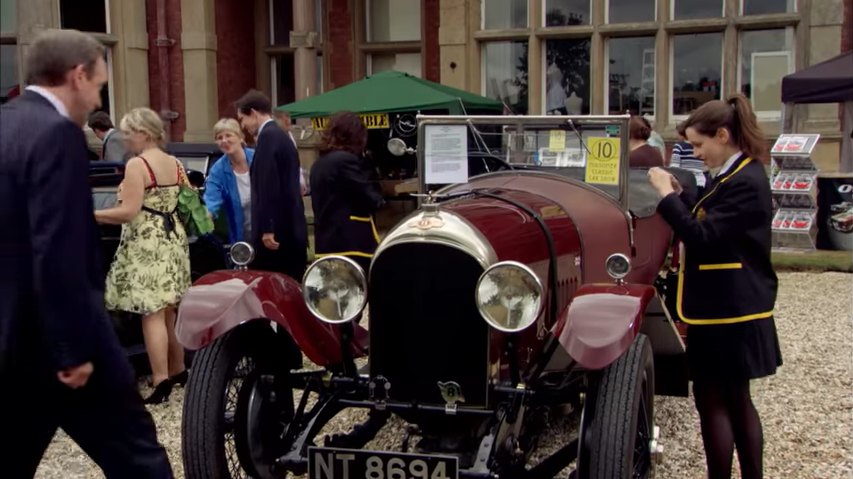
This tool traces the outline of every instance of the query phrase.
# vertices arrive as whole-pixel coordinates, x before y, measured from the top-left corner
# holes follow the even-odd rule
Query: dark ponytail
[[[742,151],[751,157],[768,164],[769,160],[767,145],[749,101],[743,94],[735,94],[728,97],[725,101],[715,100],[705,103],[692,113],[683,124],[683,129],[692,128],[701,134],[707,136],[714,136],[719,128],[725,128],[730,132],[733,143]]]

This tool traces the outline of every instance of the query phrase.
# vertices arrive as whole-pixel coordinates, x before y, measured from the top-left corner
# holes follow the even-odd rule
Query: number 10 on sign
[[[585,179],[586,183],[605,185],[619,185],[620,152],[620,138],[591,137],[588,141],[588,145],[590,152],[588,158]]]

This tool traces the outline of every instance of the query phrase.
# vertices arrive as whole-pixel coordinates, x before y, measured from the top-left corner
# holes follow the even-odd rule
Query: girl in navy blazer
[[[676,315],[688,325],[687,352],[696,406],[700,419],[709,479],[730,478],[735,447],[744,479],[761,478],[763,439],[761,423],[750,396],[750,379],[773,375],[782,362],[773,315],[778,281],[770,261],[772,202],[768,179],[763,163],[768,160],[766,145],[748,99],[739,94],[726,99],[708,102],[693,112],[683,125],[687,139],[693,146],[695,156],[703,160],[710,169],[718,171],[695,204],[687,204],[681,196],[677,182],[664,169],[652,168],[649,173],[651,183],[662,197],[658,210],[683,243],[676,297]]]
[[[214,135],[216,143],[223,153],[210,169],[205,185],[204,202],[212,216],[216,218],[221,212],[225,213],[229,229],[229,243],[251,239],[251,192],[249,171],[254,155],[254,150],[245,147],[244,136],[239,124],[235,119],[223,118],[218,121],[214,127]]]

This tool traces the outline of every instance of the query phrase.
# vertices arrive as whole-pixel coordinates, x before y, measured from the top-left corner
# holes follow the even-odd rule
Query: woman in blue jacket
[[[246,147],[243,133],[238,122],[230,118],[222,118],[214,125],[214,136],[217,145],[224,154],[214,164],[210,170],[205,185],[204,202],[214,219],[221,213],[225,213],[229,229],[229,243],[234,243],[250,237],[251,231],[251,194],[249,170],[253,160],[254,150]]]

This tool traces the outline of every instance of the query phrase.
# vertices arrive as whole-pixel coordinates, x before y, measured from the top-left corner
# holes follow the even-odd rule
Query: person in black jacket
[[[361,155],[367,143],[367,130],[358,116],[351,112],[339,112],[331,117],[327,130],[324,132],[320,158],[313,164],[310,175],[311,195],[315,219],[315,251],[318,257],[330,255],[342,255],[354,260],[367,272],[379,239],[372,215],[385,202],[374,185],[370,183]]]
[[[39,35],[29,48],[26,60],[28,86],[23,95],[0,107],[0,225],[0,325],[0,409],[5,415],[0,444],[3,477],[32,477],[57,428],[61,427],[99,466],[108,478],[170,478],[172,474],[166,453],[158,443],[152,418],[144,407],[131,369],[104,307],[104,276],[101,266],[99,237],[89,183],[86,139],[81,128],[90,111],[100,106],[100,91],[108,79],[103,46],[91,36],[74,30],[50,30]]]
[[[257,255],[252,268],[284,273],[301,282],[307,260],[307,228],[300,184],[300,165],[297,149],[291,138],[278,125],[271,116],[272,107],[269,98],[258,90],[251,90],[236,102],[237,116],[243,128],[256,137],[256,147],[253,162],[250,169],[251,195],[251,232]]]
[[[695,156],[703,160],[710,169],[719,169],[695,204],[687,205],[680,197],[678,184],[664,169],[652,168],[649,173],[651,183],[662,197],[658,210],[683,243],[676,298],[677,317],[688,324],[687,353],[696,406],[700,419],[709,479],[730,478],[733,452],[736,447],[743,479],[761,478],[763,439],[761,423],[750,396],[749,380],[774,374],[782,362],[773,315],[777,289],[777,278],[770,261],[772,204],[768,179],[762,162],[768,159],[766,146],[748,99],[739,94],[726,99],[708,102],[691,114],[684,124],[687,139],[693,145]]]

